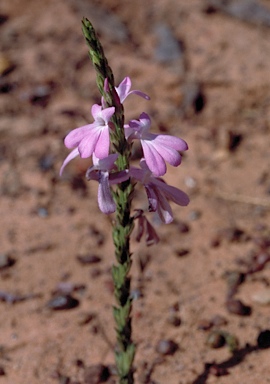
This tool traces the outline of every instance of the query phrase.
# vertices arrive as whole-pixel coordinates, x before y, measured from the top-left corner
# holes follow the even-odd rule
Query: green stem
[[[115,249],[115,255],[117,263],[113,267],[112,273],[114,284],[114,291],[116,302],[113,313],[116,325],[117,339],[117,349],[115,353],[116,362],[119,379],[119,384],[134,384],[133,371],[133,364],[135,353],[135,346],[132,340],[132,332],[131,319],[132,301],[130,295],[130,278],[129,274],[132,263],[130,249],[130,237],[134,223],[130,213],[133,190],[133,186],[130,179],[118,185],[114,193],[114,197],[116,205],[116,214],[115,223],[113,229],[113,238]],[[113,128],[111,135],[111,140],[114,152],[119,154],[117,164],[119,170],[124,170],[129,168],[129,163],[131,148],[125,138],[124,131],[124,110],[117,93],[115,89],[114,78],[111,68],[109,66],[100,43],[93,27],[89,20],[83,18],[82,23],[83,33],[89,48],[89,54],[96,71],[98,88],[105,101],[107,107],[115,106],[115,113],[112,118]],[[104,91],[104,84],[106,78],[108,82],[108,90]]]

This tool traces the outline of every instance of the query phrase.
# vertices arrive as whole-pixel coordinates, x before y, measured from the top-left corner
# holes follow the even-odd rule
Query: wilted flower
[[[145,216],[143,210],[140,209],[136,209],[136,212],[133,218],[138,220],[138,229],[136,239],[139,243],[145,232],[145,236],[146,246],[150,246],[159,242],[159,238],[154,228]]]

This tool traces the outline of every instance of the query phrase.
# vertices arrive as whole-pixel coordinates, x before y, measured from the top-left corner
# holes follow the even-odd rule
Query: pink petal
[[[157,190],[158,198],[158,203],[157,212],[160,218],[164,223],[168,224],[172,222],[173,221],[173,217],[172,210],[165,196],[161,192]]]
[[[188,149],[188,145],[187,144],[183,139],[169,135],[163,135],[159,134],[155,140],[157,142],[161,145],[173,148],[174,149],[180,151],[184,151]]]
[[[98,127],[95,129],[91,130],[91,132],[81,140],[78,146],[79,151],[82,158],[86,158],[91,157],[95,149],[97,141],[98,141],[100,134],[100,128]]]
[[[106,108],[101,111],[100,116],[104,120],[107,125],[109,121],[113,115],[115,111],[115,107],[108,107],[110,108]]]
[[[110,128],[106,127],[101,130],[101,131],[96,143],[94,151],[95,155],[96,156],[100,159],[103,159],[107,157],[109,153],[110,139],[109,133],[109,129]]]
[[[66,165],[72,160],[79,155],[78,147],[77,149],[76,147],[73,151],[72,150],[68,156],[67,156],[62,165],[59,173],[60,175],[61,177],[63,172],[63,171]]]
[[[188,205],[190,200],[186,193],[175,187],[167,185],[166,183],[156,178],[154,179],[152,178],[151,180],[168,199],[181,206],[186,206]]]
[[[102,107],[100,105],[96,104],[94,104],[91,109],[91,113],[93,117],[95,120],[99,117],[102,110]]]
[[[124,170],[119,172],[111,173],[109,177],[109,181],[110,185],[118,184],[127,180],[130,178],[129,172],[128,170]]]
[[[64,141],[65,146],[70,149],[78,146],[81,140],[90,133],[93,127],[94,129],[94,125],[92,124],[88,124],[88,125],[77,128],[71,131],[66,137]]]
[[[161,176],[165,174],[166,172],[166,165],[164,160],[160,154],[158,152],[154,146],[151,141],[145,140],[141,140],[141,142],[145,159],[146,163],[149,168],[151,172],[157,176]]]
[[[149,205],[149,211],[154,212],[157,210],[159,202],[158,201],[158,197],[156,192],[154,188],[149,184],[144,184],[145,188],[148,199]]]
[[[129,92],[127,96],[132,95],[130,94],[135,94],[147,100],[150,100],[150,97],[146,94],[145,93],[138,90],[133,90]]]
[[[118,87],[116,87],[116,90],[120,99],[120,102],[123,103],[123,102],[126,98],[128,95],[129,91],[131,87],[131,81],[129,77],[125,77],[121,83],[120,83]]]
[[[181,161],[181,156],[178,152],[178,151],[168,146],[161,144],[159,140],[157,135],[157,140],[155,140],[151,141],[151,144],[164,159],[166,161],[170,164],[174,166],[176,166],[180,165]]]
[[[114,164],[117,159],[119,155],[117,154],[111,154],[106,157],[101,159],[96,157],[94,153],[93,155],[93,164],[94,164],[96,169],[103,170],[103,171],[110,170],[114,168],[115,164]]]
[[[116,206],[112,196],[109,184],[109,173],[107,172],[100,172],[99,186],[98,189],[98,204],[100,209],[103,213],[108,214],[115,212]]]

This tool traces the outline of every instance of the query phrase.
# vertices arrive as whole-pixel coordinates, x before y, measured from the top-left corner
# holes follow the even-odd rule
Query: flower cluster
[[[72,130],[66,137],[64,141],[66,147],[72,150],[64,161],[60,171],[61,176],[66,165],[77,156],[84,158],[92,157],[93,165],[86,171],[86,179],[99,181],[98,196],[98,202],[100,210],[107,214],[113,213],[116,207],[111,190],[111,185],[120,183],[130,178],[136,182],[142,183],[146,191],[149,204],[149,211],[156,212],[163,223],[170,223],[173,219],[172,211],[168,199],[181,206],[186,206],[189,202],[188,196],[182,191],[174,187],[167,185],[161,177],[167,172],[166,162],[175,167],[181,164],[181,154],[178,152],[188,150],[187,142],[177,137],[160,134],[154,134],[150,132],[151,122],[149,115],[143,111],[138,120],[132,120],[124,126],[125,138],[131,144],[135,139],[140,141],[143,152],[143,157],[140,162],[140,168],[132,167],[123,171],[118,171],[115,163],[119,154],[110,153],[111,148],[110,141],[111,119],[115,112],[115,107],[106,107],[102,97],[101,105],[93,104],[91,112],[95,122]],[[139,90],[131,90],[131,79],[127,76],[115,89],[122,104],[130,94],[135,94],[149,100],[149,96]],[[140,223],[146,227],[149,235],[149,224],[141,210],[133,218],[138,218]],[[156,241],[157,237],[155,233],[149,241]]]

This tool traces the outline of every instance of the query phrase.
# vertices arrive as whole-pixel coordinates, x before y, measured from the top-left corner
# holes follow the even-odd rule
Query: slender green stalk
[[[116,206],[116,214],[115,223],[113,229],[113,238],[115,249],[115,253],[117,264],[114,265],[112,271],[116,304],[113,311],[116,325],[117,339],[118,344],[115,354],[117,367],[119,378],[119,384],[130,384],[134,383],[133,374],[133,362],[135,354],[135,346],[132,340],[131,311],[132,307],[132,301],[130,295],[130,278],[129,274],[131,266],[130,240],[130,236],[133,229],[133,219],[130,214],[131,201],[133,190],[133,186],[130,180],[129,180],[118,185],[114,195]],[[105,101],[107,107],[115,106],[115,113],[112,119],[112,125],[111,140],[114,152],[119,154],[117,162],[119,171],[129,168],[129,163],[131,148],[125,138],[124,131],[124,110],[115,88],[113,73],[109,66],[100,43],[93,27],[89,20],[83,18],[82,25],[83,33],[89,48],[89,54],[96,71],[98,88]],[[104,87],[105,78],[108,81],[105,92]]]

